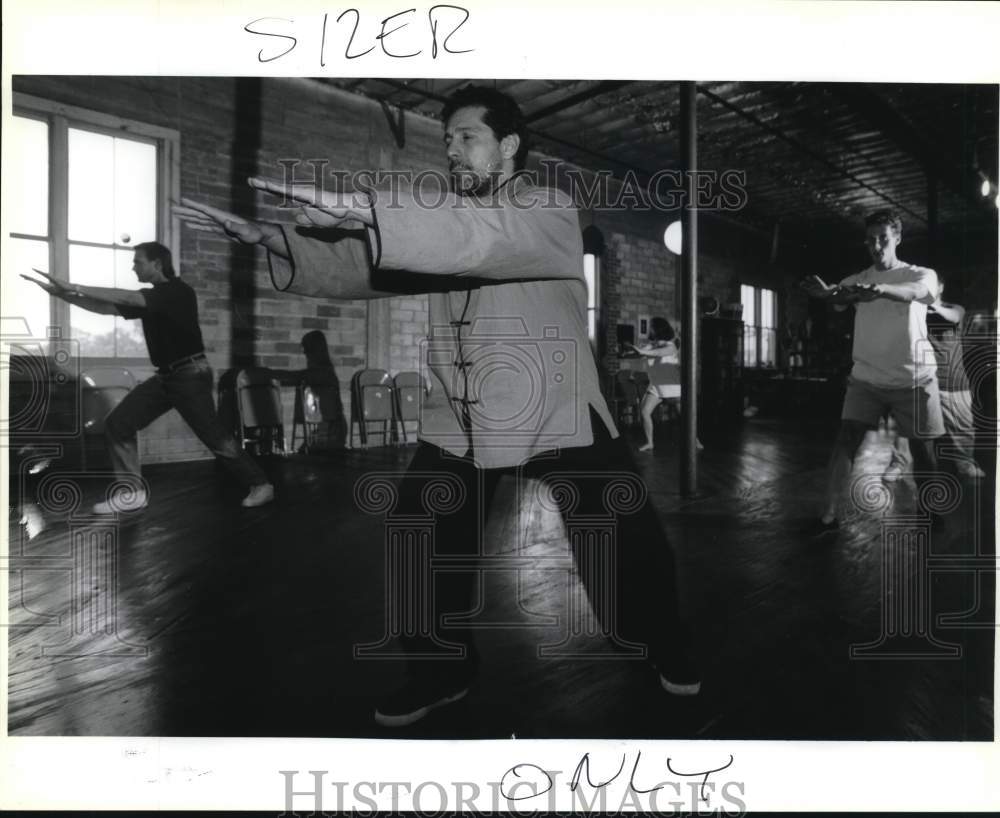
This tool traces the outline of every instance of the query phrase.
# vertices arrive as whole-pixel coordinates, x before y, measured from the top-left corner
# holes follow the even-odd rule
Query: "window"
[[[169,198],[176,197],[179,186],[179,137],[177,132],[23,95],[15,95],[10,154],[18,159],[12,163],[11,197],[19,206],[11,221],[12,271],[27,272],[34,267],[68,282],[105,287],[135,288],[137,284],[131,269],[134,244],[157,239],[177,250],[167,213]],[[25,319],[33,337],[44,338],[54,326],[61,336],[76,340],[81,357],[144,357],[146,352],[139,322],[88,312],[49,297],[37,287],[12,274],[4,277],[4,303],[17,306],[4,312]]]
[[[4,316],[23,319],[31,336],[40,339],[45,338],[52,323],[50,312],[50,297],[38,287],[19,277],[35,269],[49,271],[49,211],[48,202],[49,180],[49,124],[44,120],[15,116],[7,133],[9,155],[18,159],[4,164],[11,192],[9,201],[18,205],[7,209],[10,229],[9,262],[4,264],[2,298]]]
[[[591,253],[584,253],[584,273],[587,289],[587,311],[588,335],[592,348],[597,349],[597,320],[599,304],[599,289],[600,283],[599,274],[600,262],[599,257]]]
[[[743,306],[744,338],[744,365],[748,367],[774,367],[777,363],[777,293],[773,290],[745,285],[741,285],[741,302]]]

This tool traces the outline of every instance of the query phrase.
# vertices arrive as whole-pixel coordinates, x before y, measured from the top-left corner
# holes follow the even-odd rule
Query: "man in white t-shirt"
[[[836,529],[839,496],[867,430],[877,428],[879,419],[891,410],[901,435],[910,438],[918,487],[937,468],[932,439],[944,434],[934,356],[927,340],[926,321],[927,306],[935,301],[938,285],[935,271],[903,262],[895,254],[901,239],[901,220],[892,211],[879,211],[866,218],[866,243],[873,265],[831,287],[814,275],[803,284],[809,295],[826,300],[842,308],[852,303],[856,309],[853,348],[854,365],[848,383],[841,418],[841,425],[829,466],[828,489],[819,527],[824,530]]]

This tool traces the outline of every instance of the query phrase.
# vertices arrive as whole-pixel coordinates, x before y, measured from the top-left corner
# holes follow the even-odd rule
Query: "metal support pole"
[[[928,246],[927,250],[928,262],[931,266],[935,266],[939,263],[938,254],[939,235],[938,214],[938,176],[931,171],[927,172],[927,212],[928,234]]]
[[[682,230],[681,281],[679,317],[681,324],[681,384],[682,394],[680,478],[679,482],[682,496],[697,494],[697,462],[696,458],[697,414],[696,374],[698,357],[697,342],[697,238],[696,181],[694,172],[697,166],[697,91],[695,82],[680,82],[681,160],[686,182],[687,197],[681,214]]]

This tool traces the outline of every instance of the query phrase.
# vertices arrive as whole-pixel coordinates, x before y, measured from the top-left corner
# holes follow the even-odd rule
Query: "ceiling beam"
[[[590,100],[601,95],[631,84],[632,81],[601,81],[594,86],[567,97],[544,108],[526,115],[526,122],[530,123]]]
[[[387,85],[397,90],[420,96],[424,98],[439,102],[443,104],[447,101],[447,97],[441,94],[436,93],[410,85],[408,83],[392,79],[384,78],[372,78],[368,81],[378,82],[382,84]]]
[[[928,177],[933,177],[947,186],[964,200],[974,205],[976,211],[981,211],[981,202],[973,194],[972,184],[974,177],[971,172],[964,173],[961,162],[949,161],[948,156],[942,156],[940,147],[932,145],[889,101],[867,86],[853,83],[831,83],[826,86],[828,91],[864,119],[876,127],[902,150],[912,156],[920,163]]]
[[[710,91],[703,86],[698,86],[699,92],[715,103],[729,110],[779,139],[791,145],[801,152],[811,157],[842,176],[873,193],[897,209],[905,212],[922,222],[927,223],[926,214],[920,214],[867,183],[856,175],[846,170],[825,156],[792,137],[780,129],[765,122],[756,116],[742,109]]]

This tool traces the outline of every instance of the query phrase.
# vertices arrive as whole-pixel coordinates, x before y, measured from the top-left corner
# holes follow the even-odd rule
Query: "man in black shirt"
[[[273,501],[273,488],[263,472],[222,425],[216,413],[212,395],[213,374],[205,355],[198,319],[197,299],[192,288],[177,277],[168,247],[152,241],[135,246],[133,269],[139,282],[152,284],[151,289],[131,290],[65,284],[45,275],[46,282],[30,279],[54,296],[89,311],[141,320],[148,352],[157,374],[135,387],[105,419],[106,440],[112,464],[117,473],[139,477],[140,470],[136,434],[170,409],[175,407],[199,438],[250,491],[241,504],[249,508]],[[116,510],[141,510],[149,502],[144,488],[95,505],[94,512],[107,513]]]

